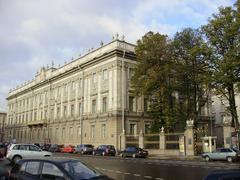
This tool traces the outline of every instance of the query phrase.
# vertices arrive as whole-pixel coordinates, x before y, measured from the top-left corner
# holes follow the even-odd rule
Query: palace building
[[[61,67],[43,67],[32,80],[10,91],[7,98],[8,102],[8,116],[5,131],[5,136],[6,140],[10,141],[14,139],[18,142],[35,143],[40,143],[73,144],[73,145],[85,143],[92,144],[96,146],[102,144],[110,144],[120,149],[120,135],[124,133],[129,134],[137,134],[148,131],[151,121],[145,112],[147,104],[144,98],[134,96],[130,81],[136,61],[135,52],[134,54],[135,45],[126,42],[115,37],[110,43],[103,45],[96,49],[90,51],[86,54]]]

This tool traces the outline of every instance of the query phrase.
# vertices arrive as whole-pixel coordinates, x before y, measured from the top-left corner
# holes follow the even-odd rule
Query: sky
[[[10,89],[14,88],[35,77],[36,73],[41,67],[49,65],[54,62],[55,66],[62,65],[66,62],[70,62],[72,58],[75,58],[82,54],[86,53],[88,49],[99,47],[102,40],[106,44],[111,41],[113,35],[117,33],[121,36],[124,35],[126,41],[134,43],[149,31],[157,32],[171,36],[187,27],[197,28],[207,23],[208,19],[212,14],[217,12],[218,7],[223,6],[232,6],[235,0],[118,0],[52,0],[0,0],[0,111],[7,111],[7,103],[6,98]]]

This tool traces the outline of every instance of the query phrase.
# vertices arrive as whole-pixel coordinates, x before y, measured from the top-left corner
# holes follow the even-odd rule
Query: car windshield
[[[240,152],[237,148],[233,148],[231,149],[235,152]]]
[[[94,146],[90,145],[85,145],[85,147],[93,148],[92,147]]]
[[[75,178],[73,179],[88,179],[96,177],[102,175],[100,174],[94,170],[91,169],[84,164],[78,161],[68,161],[70,162],[66,162],[62,163],[62,165],[67,172],[73,177]]]

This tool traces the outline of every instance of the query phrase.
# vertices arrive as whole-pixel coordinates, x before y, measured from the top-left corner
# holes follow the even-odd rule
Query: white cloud
[[[16,0],[0,1],[0,60],[1,64],[0,69],[0,83],[3,88],[0,91],[0,107],[5,106],[6,102],[4,99],[9,88],[32,78],[40,67],[44,65],[49,64],[53,61],[57,64],[62,64],[81,53],[82,54],[90,48],[98,46],[100,41],[109,42],[115,33],[124,34],[127,40],[133,43],[150,30],[172,35],[186,26],[196,27],[206,22],[208,17],[215,12],[220,5],[232,5],[233,1],[225,0],[151,0],[121,1],[103,0],[99,1],[67,0],[44,0],[38,1],[32,0],[20,1]]]

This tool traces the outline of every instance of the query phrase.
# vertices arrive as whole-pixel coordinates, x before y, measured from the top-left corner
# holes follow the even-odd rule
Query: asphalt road
[[[191,161],[169,160],[147,159],[137,159],[129,158],[113,157],[91,156],[84,156],[72,154],[55,154],[55,156],[60,157],[79,159],[94,167],[103,173],[114,179],[119,180],[139,180],[143,179],[156,180],[201,180],[210,172],[215,170],[236,169],[240,169],[240,163],[235,163],[213,162]]]
[[[215,162],[194,161],[178,160],[171,160],[149,159],[136,159],[130,158],[93,156],[74,154],[67,154],[57,153],[53,155],[58,158],[68,158],[79,159],[90,165],[94,167],[103,173],[114,179],[119,180],[156,180],[201,180],[210,172],[215,170],[240,169],[240,163],[228,163],[215,161]],[[0,161],[0,169],[5,170],[11,168],[9,161],[5,160]]]

